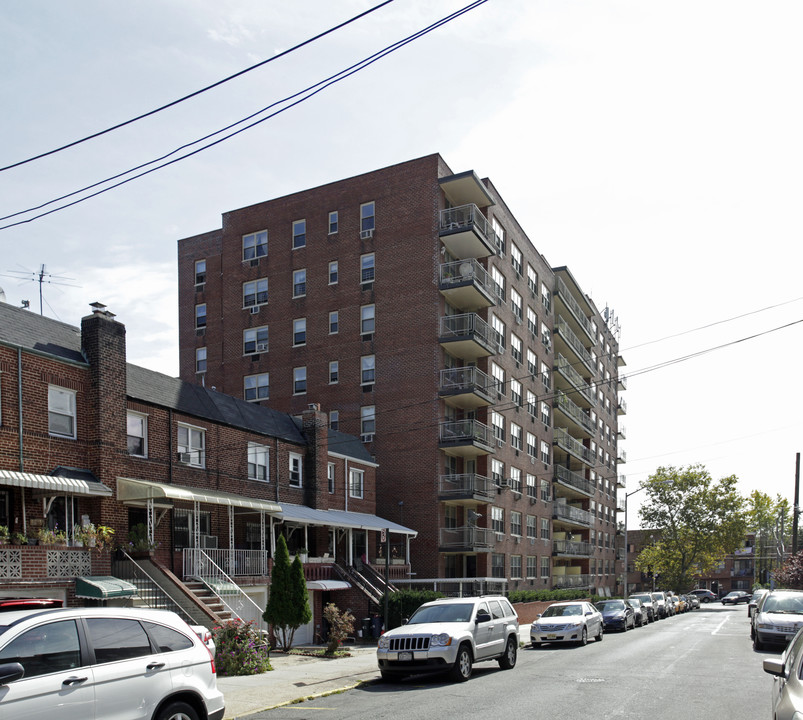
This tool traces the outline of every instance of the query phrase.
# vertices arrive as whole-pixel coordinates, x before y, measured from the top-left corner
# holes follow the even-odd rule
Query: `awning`
[[[25,488],[30,488],[51,495],[112,496],[112,490],[101,482],[87,477],[72,477],[37,474],[6,470],[0,470],[0,485],[4,485]]]
[[[309,581],[305,584],[308,590],[334,591],[339,590],[343,590],[351,588],[351,584],[347,582],[338,580],[318,580],[316,581]]]
[[[268,513],[278,513],[282,508],[272,501],[238,495],[197,487],[188,487],[171,484],[157,483],[133,478],[117,477],[117,496],[120,501],[126,504],[142,504],[148,500],[158,501],[166,499],[187,501],[246,508]]]
[[[310,508],[305,506],[282,503],[278,517],[286,522],[356,529],[370,530],[379,532],[385,529],[392,533],[407,535],[416,537],[418,532],[394,522],[370,514],[337,510],[322,510]]]
[[[87,576],[83,577],[76,577],[75,584],[75,596],[79,598],[85,598],[99,600],[104,600],[112,598],[118,598],[129,597],[137,594],[137,588],[132,584],[128,582],[112,576]]]

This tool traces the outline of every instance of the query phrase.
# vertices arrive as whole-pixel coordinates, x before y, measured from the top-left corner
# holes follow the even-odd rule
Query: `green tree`
[[[286,651],[291,648],[296,629],[311,620],[311,613],[302,565],[297,555],[291,567],[286,541],[282,535],[278,537],[272,572],[269,597],[263,618],[270,625],[281,649]]]
[[[748,531],[755,533],[755,582],[767,586],[773,571],[781,565],[786,549],[790,543],[792,528],[792,513],[789,501],[779,495],[774,499],[765,493],[756,490],[752,492],[748,500]]]
[[[660,585],[683,593],[694,586],[696,577],[709,572],[728,555],[743,544],[747,527],[745,500],[736,490],[737,478],[732,475],[715,481],[701,464],[684,467],[661,467],[643,483],[648,497],[640,510],[641,525],[645,530],[655,530],[655,541],[640,553],[636,561],[636,567],[643,572],[651,571],[660,577]]]

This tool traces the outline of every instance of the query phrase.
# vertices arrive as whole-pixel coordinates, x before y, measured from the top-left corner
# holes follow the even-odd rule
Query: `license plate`
[[[398,655],[398,660],[401,661],[412,661],[413,659],[413,653],[411,652],[400,652]]]
[[[548,634],[547,637],[547,639],[556,639],[556,634]]]

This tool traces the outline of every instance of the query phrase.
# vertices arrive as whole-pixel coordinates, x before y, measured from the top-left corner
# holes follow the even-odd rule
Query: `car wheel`
[[[186,703],[181,701],[171,703],[162,709],[160,713],[156,717],[157,720],[199,720],[199,716],[193,707]]]
[[[587,628],[584,626],[582,629],[580,640],[578,641],[578,645],[583,646],[587,645],[588,639],[587,632]]]
[[[464,644],[460,646],[455,663],[451,672],[451,678],[456,681],[461,682],[465,682],[471,677],[473,664],[471,652],[468,645]]]
[[[597,635],[595,640],[600,643],[603,639],[604,630],[604,626],[600,623],[599,631]]]
[[[516,640],[512,637],[510,637],[507,642],[505,651],[498,661],[500,668],[506,670],[511,669],[515,666],[517,658],[517,649],[518,649]]]
[[[754,651],[760,652],[765,649],[765,643],[761,642],[757,633],[753,637],[753,645]]]
[[[393,683],[397,682],[401,680],[401,676],[396,674],[385,671],[380,671],[382,681],[389,683]]]
[[[711,602],[710,598],[704,597],[702,600],[703,603],[707,603]]]
[[[534,642],[531,642],[531,645],[533,649],[538,649],[541,647],[541,643],[532,641]]]

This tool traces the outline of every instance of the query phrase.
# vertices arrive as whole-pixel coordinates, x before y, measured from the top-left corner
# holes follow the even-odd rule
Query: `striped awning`
[[[322,510],[294,504],[282,503],[279,518],[290,523],[368,530],[379,532],[386,529],[391,533],[407,535],[417,537],[417,531],[375,515],[363,513],[339,510]]]
[[[111,576],[84,576],[75,578],[75,594],[77,598],[84,598],[100,600],[115,598],[129,597],[137,594],[137,587],[130,582]]]
[[[101,482],[87,477],[75,477],[46,475],[6,470],[0,470],[0,485],[34,489],[50,495],[112,496],[112,490]]]

